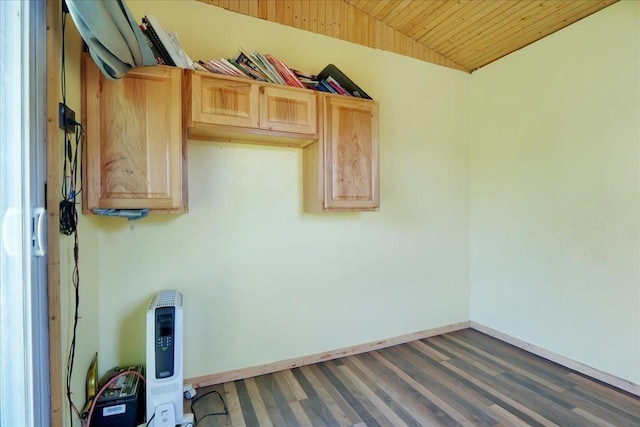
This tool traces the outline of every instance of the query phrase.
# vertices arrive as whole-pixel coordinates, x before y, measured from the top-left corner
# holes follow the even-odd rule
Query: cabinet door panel
[[[268,130],[317,135],[317,96],[315,92],[294,90],[269,86],[263,86],[261,89],[260,128]]]
[[[85,104],[83,111],[86,125],[85,208],[121,208],[182,209],[182,145],[183,139],[181,109],[181,70],[164,67],[151,67],[138,69],[130,72],[122,79],[113,81],[105,78],[89,58],[84,60],[85,74]]]
[[[353,209],[372,210],[379,207],[379,201],[377,104],[345,97],[335,97],[327,96],[325,108],[326,119],[325,140],[325,204],[328,209]]]
[[[253,85],[249,82],[239,82],[194,74],[192,82],[193,88],[192,103],[192,120],[199,122],[210,124],[235,126],[249,128],[258,128],[259,114],[258,115],[259,100],[258,85]]]

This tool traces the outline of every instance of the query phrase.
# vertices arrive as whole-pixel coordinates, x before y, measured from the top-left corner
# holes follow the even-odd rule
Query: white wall
[[[194,377],[320,352],[467,320],[473,320],[601,370],[640,384],[639,158],[640,122],[638,3],[621,2],[470,75],[225,11],[199,2],[129,0],[128,4],[138,21],[143,14],[155,14],[166,26],[179,32],[187,51],[196,59],[234,55],[238,47],[274,54],[292,66],[315,73],[330,62],[339,66],[380,102],[381,211],[372,214],[302,214],[301,150],[189,141],[189,215],[155,216],[136,222],[90,216],[81,216],[82,315],[74,391],[81,404],[83,378],[94,350],[99,349],[101,373],[116,365],[144,362],[144,314],[150,296],[162,289],[177,288],[186,295],[186,377]],[[61,251],[63,332],[72,306],[68,281],[72,249],[65,237]],[[72,107],[80,114],[77,58],[67,64]]]
[[[127,3],[138,21],[144,14],[155,14],[162,24],[178,32],[186,50],[195,60],[235,55],[239,47],[273,54],[293,67],[317,73],[328,63],[334,63],[380,102],[381,212],[310,214],[302,213],[302,150],[189,141],[189,214],[181,216],[158,216],[131,223],[119,219],[91,217],[87,221],[99,234],[96,251],[100,258],[93,285],[99,290],[100,358],[101,372],[115,365],[144,362],[144,315],[150,296],[161,290],[174,287],[185,294],[186,315],[185,377],[195,377],[339,348],[469,320],[468,255],[468,149],[467,142],[468,74],[248,17],[198,2],[171,1]]]
[[[639,169],[640,107],[640,2],[623,0],[471,75],[470,134],[470,221],[471,319],[500,331],[582,363],[640,384],[640,185]]]

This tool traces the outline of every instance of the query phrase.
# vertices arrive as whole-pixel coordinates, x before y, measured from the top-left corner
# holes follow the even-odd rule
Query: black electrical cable
[[[76,206],[76,198],[80,191],[77,186],[79,152],[84,142],[85,133],[83,128],[78,122],[69,121],[63,125],[73,127],[75,134],[75,147],[72,141],[70,134],[65,130],[64,158],[62,192],[62,200],[59,205],[60,219],[60,230],[62,234],[74,236],[74,244],[73,255],[74,265],[72,275],[72,282],[74,289],[74,307],[73,324],[67,361],[66,378],[66,392],[69,408],[69,425],[73,425],[73,413],[80,417],[80,413],[73,401],[71,387],[76,350],[77,327],[80,318],[79,314],[80,294],[79,253],[79,239],[77,227],[78,217]],[[67,11],[63,8],[62,12],[61,71],[61,83],[63,103],[63,107],[66,111],[66,62],[65,35]],[[67,112],[62,111],[64,118]]]
[[[59,205],[60,225],[60,232],[66,235],[71,235],[75,231],[75,227],[77,223],[77,212],[75,206],[73,202],[68,200],[62,200]]]
[[[202,420],[208,417],[214,416],[229,415],[229,413],[223,397],[218,391],[213,390],[197,397],[191,401],[191,410],[194,416],[194,422],[193,427],[197,426]],[[217,394],[219,397],[222,403],[224,411],[220,412],[209,413],[204,415],[199,419],[196,415],[194,405],[203,398],[212,394]]]
[[[62,57],[61,66],[62,112],[60,112],[65,119],[64,127],[73,127],[76,136],[75,141],[75,147],[72,141],[69,132],[65,131],[64,136],[65,141],[64,148],[64,157],[62,191],[62,200],[59,207],[60,211],[60,232],[66,235],[70,235],[74,233],[77,224],[76,197],[82,190],[77,188],[79,149],[83,145],[85,133],[84,129],[80,123],[66,118],[67,105],[66,100],[66,46],[65,42],[66,20],[68,14],[68,10],[63,0],[61,29],[62,27],[61,53]],[[80,161],[80,169],[82,165]]]
[[[155,416],[155,412],[147,422],[145,425],[147,427],[148,427],[154,418]]]
[[[76,231],[77,221],[77,196],[81,193],[82,189],[77,186],[78,177],[82,172],[78,170],[78,166],[80,153],[79,152],[84,143],[85,133],[82,125],[74,121],[68,121],[67,125],[73,126],[76,134],[75,145],[73,148],[70,139],[66,136],[64,169],[65,177],[63,184],[62,191],[63,199],[60,203],[59,210],[60,208],[60,232],[66,235],[71,235]],[[80,168],[83,166],[80,161]]]

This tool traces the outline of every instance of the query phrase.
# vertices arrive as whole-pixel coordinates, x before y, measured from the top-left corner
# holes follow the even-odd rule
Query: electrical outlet
[[[75,112],[63,103],[59,103],[59,128],[65,130],[66,133],[75,133],[75,127],[72,122],[75,122]]]

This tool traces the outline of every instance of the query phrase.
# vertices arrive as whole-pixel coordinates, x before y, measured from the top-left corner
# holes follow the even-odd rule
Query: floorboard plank
[[[262,427],[273,427],[272,421],[263,399],[257,385],[255,378],[249,378],[244,380],[249,396],[251,400],[252,404],[258,423]]]
[[[461,414],[464,419],[459,422],[464,423],[470,420],[474,426],[492,426],[498,424],[488,407],[489,401],[458,380],[445,369],[443,368],[442,363],[437,363],[432,360],[421,358],[419,353],[413,348],[408,347],[399,355],[398,364],[412,367],[405,370],[410,376],[435,393],[441,400],[445,401]],[[419,366],[418,370],[412,369]]]
[[[452,335],[462,340],[503,360],[508,361],[516,365],[527,369],[543,377],[547,376],[557,379],[561,384],[566,381],[573,385],[567,375],[571,371],[564,367],[541,357],[536,356],[522,349],[512,345],[473,329],[460,330],[461,334]]]
[[[366,354],[357,359],[376,373],[384,381],[387,388],[398,394],[399,398],[403,403],[414,415],[414,419],[419,419],[423,425],[441,425],[438,416],[433,413],[429,408],[436,408],[431,401],[430,401],[422,394],[408,383],[399,375],[393,370],[375,358],[373,354]]]
[[[475,355],[477,357],[481,357],[485,360],[490,360],[502,366],[504,370],[516,372],[522,375],[530,378],[536,382],[543,384],[556,391],[561,392],[566,390],[571,387],[571,384],[565,380],[554,378],[548,374],[538,375],[532,372],[532,367],[528,364],[519,366],[506,360],[502,359],[469,344],[462,340],[457,339],[455,336],[448,336],[447,338],[454,343]]]
[[[313,427],[325,427],[323,426],[331,427],[337,425],[332,415],[320,398],[316,396],[314,396],[299,402],[301,405],[305,413],[312,423]]]
[[[288,404],[289,400],[285,397],[273,375],[263,375],[255,378],[256,384],[264,403],[270,418],[275,426],[295,425],[296,421],[295,417]]]
[[[394,426],[407,426],[405,427],[415,426],[416,423],[414,419],[404,411],[402,411],[402,416],[397,413],[378,396],[377,392],[381,391],[379,387],[376,386],[372,389],[362,380],[346,365],[339,366],[339,368],[344,376],[350,380],[354,385]],[[383,394],[388,397],[386,393]]]
[[[329,395],[339,407],[349,420],[351,426],[362,422],[361,418],[346,400],[321,371],[317,365],[312,365],[308,368],[320,382]]]
[[[291,370],[287,370],[282,372],[283,376],[285,377],[291,388],[294,394],[298,400],[306,399],[308,397],[304,391],[301,386],[296,379]]]
[[[448,403],[415,379],[415,377],[419,376],[419,372],[413,367],[411,363],[403,363],[402,359],[393,354],[394,351],[399,349],[385,349],[383,357],[382,352],[373,352],[373,356],[383,365],[391,370],[400,378],[414,389],[418,391],[426,400],[426,408],[434,414],[441,425],[457,425],[472,426],[473,422],[459,412]]]
[[[376,364],[368,365],[364,359],[354,357],[346,359],[345,363],[354,369],[358,369],[362,374],[365,381],[375,381],[379,390],[389,396],[400,408],[393,408],[396,412],[402,407],[418,426],[431,425],[434,420],[427,417],[422,412],[417,409],[420,405],[417,399],[414,398],[411,393],[405,391],[400,383],[390,376],[388,376],[380,369],[376,369]],[[406,423],[411,424],[409,420],[403,418]]]
[[[413,348],[409,348],[406,356],[412,365],[416,365],[423,366],[422,371],[413,372],[412,376],[426,386],[433,390],[439,396],[457,409],[468,418],[472,420],[473,424],[478,426],[489,425],[495,425],[496,421],[488,407],[491,401],[487,396],[480,393],[471,385],[461,380],[459,376],[444,367],[443,363],[435,363],[429,360],[420,359],[418,354]],[[450,362],[458,359],[449,359]]]
[[[325,425],[326,421],[330,423],[329,425],[342,425],[333,415],[320,396],[325,392],[324,388],[312,385],[308,378],[309,374],[305,375],[304,372],[308,371],[309,367],[302,367],[292,370],[293,374],[304,391],[308,398],[300,401],[301,404],[307,415],[314,425],[321,424]]]
[[[581,423],[575,422],[575,414],[571,413],[572,406],[564,408],[556,402],[545,398],[545,396],[531,391],[518,382],[508,378],[504,375],[495,376],[478,369],[474,366],[463,360],[453,360],[448,363],[471,375],[491,390],[501,390],[503,394],[509,396],[511,400],[518,402],[522,406],[535,406],[535,410],[536,414],[554,425],[566,426],[567,425],[581,425],[592,427],[588,421]]]
[[[295,401],[301,400],[296,394],[293,390],[290,383],[284,374],[285,370],[280,372],[276,372],[272,374],[272,375],[284,397],[288,403],[297,402]]]
[[[498,405],[496,403],[490,407],[494,411],[495,415],[503,420],[504,425],[507,425],[517,427],[530,427],[531,425],[525,422],[510,412]]]
[[[236,389],[240,403],[245,424],[248,426],[259,426],[259,421],[254,410],[252,399],[248,392],[245,380],[235,381]]]
[[[633,414],[640,414],[640,398],[618,389],[586,377],[584,375],[573,372],[567,375],[578,384],[574,389],[587,394],[595,400],[598,400]]]
[[[593,379],[475,330],[465,329],[408,343],[261,376],[198,389],[196,397],[215,390],[224,397],[230,415],[206,416],[223,410],[222,403],[213,399],[193,402],[201,427],[317,427],[458,426],[555,427],[562,426],[599,427],[623,427],[640,426],[640,398]],[[185,400],[185,412],[190,412],[190,402]]]
[[[296,425],[303,427],[312,427],[313,425],[311,421],[302,407],[299,401],[294,401],[289,404],[290,407],[295,416],[297,421]]]
[[[375,427],[392,426],[388,419],[376,409],[374,405],[339,371],[339,366],[331,361],[319,365],[318,367],[352,407],[365,424],[370,427]]]
[[[443,362],[443,365],[447,367],[450,371],[457,374],[471,384],[476,387],[476,390],[482,393],[486,393],[486,396],[491,399],[495,399],[494,403],[498,404],[519,418],[525,421],[532,426],[559,427],[554,423],[544,417],[535,411],[513,399],[507,395],[508,391],[503,392],[494,388],[478,379],[473,374],[458,368],[449,362]]]
[[[244,417],[242,411],[241,405],[236,389],[234,382],[224,383],[224,388],[226,400],[226,404],[230,415],[229,416],[231,423],[233,427],[246,427]]]
[[[314,372],[308,367],[302,367],[301,370],[309,382],[314,388],[318,394],[318,396],[326,406],[336,422],[332,425],[341,426],[350,426],[353,422],[344,413],[341,408],[329,394],[325,386],[328,382],[327,380],[323,383],[318,379],[323,377],[316,376]],[[356,420],[360,420],[356,418]]]

